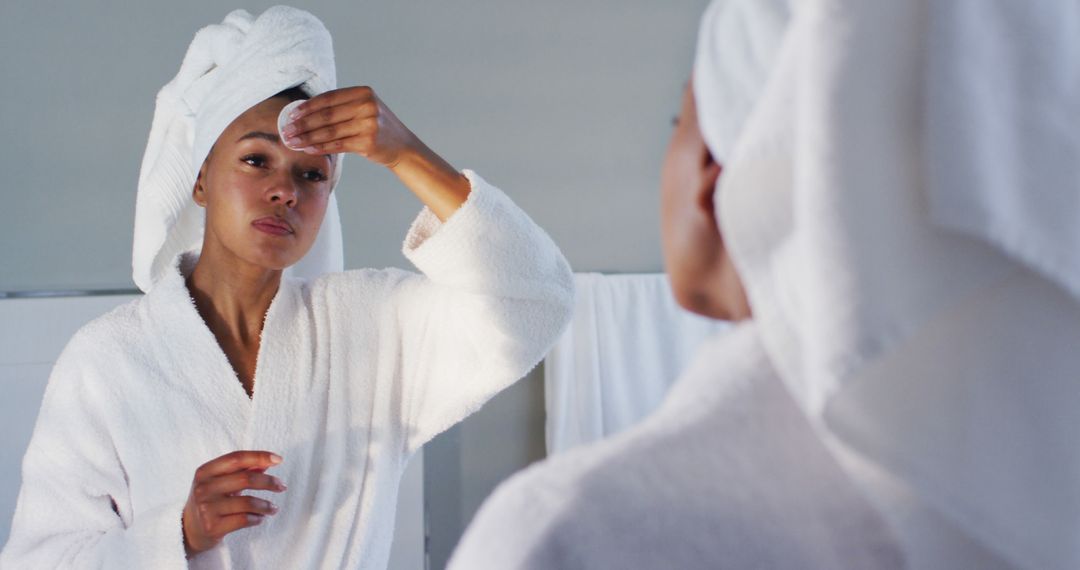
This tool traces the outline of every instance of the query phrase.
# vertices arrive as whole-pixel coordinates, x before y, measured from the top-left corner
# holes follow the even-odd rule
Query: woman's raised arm
[[[359,86],[338,89],[320,94],[296,107],[290,116],[291,120],[283,129],[288,146],[314,154],[352,152],[390,169],[440,220],[445,221],[464,203],[470,193],[470,183],[464,176],[428,147],[399,120],[370,87]]]

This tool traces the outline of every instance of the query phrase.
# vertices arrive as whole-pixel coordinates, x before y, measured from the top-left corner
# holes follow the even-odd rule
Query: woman
[[[140,179],[134,258],[135,280],[148,294],[86,325],[71,340],[54,367],[23,468],[23,480],[10,540],[0,559],[2,567],[217,568],[383,568],[388,561],[399,478],[411,454],[538,363],[568,319],[573,293],[569,266],[550,239],[501,192],[470,171],[458,172],[421,143],[366,86],[336,89],[329,34],[319,21],[304,11],[278,6],[255,18],[240,9],[197,33],[178,76],[161,91]],[[341,271],[340,233],[332,193],[346,151],[388,167],[426,205],[405,239],[404,253],[424,275],[394,269]],[[278,133],[278,115],[289,101],[307,98],[284,128]]]
[[[727,336],[708,341],[654,416],[611,439],[552,458],[504,484],[481,509],[452,559],[452,568],[743,568],[1075,568],[1080,566],[1080,454],[1075,445],[1080,326],[1080,191],[1080,135],[1065,126],[1080,106],[1074,69],[1076,5],[1063,0],[1019,8],[1012,2],[809,0],[793,4],[789,24],[783,2],[714,0],[703,18],[694,73],[663,172],[665,256],[676,296],[685,307],[707,315],[746,319]]]
[[[665,264],[676,300],[686,309],[711,318],[739,321],[734,328],[705,340],[658,410],[635,427],[595,444],[573,449],[527,470],[499,487],[478,513],[451,559],[450,569],[506,569],[673,568],[686,569],[743,568],[898,568],[900,559],[885,523],[853,486],[787,394],[758,338],[749,300],[719,228],[713,198],[723,168],[765,83],[789,16],[786,0],[714,1],[703,18],[694,75],[685,87],[680,112],[665,156],[661,178],[662,233]]]

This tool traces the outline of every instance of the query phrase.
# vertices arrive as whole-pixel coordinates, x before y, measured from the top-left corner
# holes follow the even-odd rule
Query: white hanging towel
[[[545,391],[547,448],[549,455],[583,444],[599,440],[632,426],[656,409],[699,345],[705,338],[728,327],[727,323],[704,318],[685,311],[675,303],[667,277],[663,274],[606,275],[587,273],[575,275],[577,299],[572,322],[545,360]]]

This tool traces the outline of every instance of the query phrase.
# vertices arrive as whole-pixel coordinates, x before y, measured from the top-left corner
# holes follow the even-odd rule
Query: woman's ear
[[[722,166],[713,160],[710,152],[705,147],[704,151],[705,156],[701,168],[700,177],[700,181],[695,202],[700,213],[704,216],[715,221],[715,188],[722,170]]]
[[[204,180],[209,160],[206,160],[201,167],[194,185],[193,192],[193,199],[195,203],[201,207],[206,207],[206,196]]]

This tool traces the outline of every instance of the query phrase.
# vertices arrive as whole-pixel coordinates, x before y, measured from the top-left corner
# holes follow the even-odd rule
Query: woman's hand
[[[242,490],[255,489],[282,492],[287,488],[277,477],[265,474],[264,470],[280,462],[281,458],[272,453],[263,451],[237,451],[222,456],[205,463],[196,470],[190,494],[183,512],[182,521],[185,548],[188,558],[217,545],[225,535],[236,530],[260,524],[264,515],[274,515],[278,507],[263,499],[239,494]]]
[[[317,95],[293,110],[288,124],[282,129],[289,147],[313,154],[355,153],[376,163],[392,168],[399,162],[404,153],[417,149],[422,145],[418,139],[390,110],[376,95],[370,87],[359,86],[338,89]]]
[[[338,89],[320,94],[297,106],[290,115],[290,122],[282,129],[289,147],[313,154],[355,153],[373,162],[390,168],[397,176],[443,222],[465,202],[471,190],[471,184],[467,178],[430,149],[400,121],[369,87],[358,86]]]

